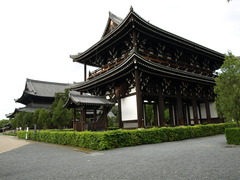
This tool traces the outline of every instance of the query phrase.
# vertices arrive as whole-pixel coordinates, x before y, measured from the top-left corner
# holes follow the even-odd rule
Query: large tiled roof
[[[61,83],[50,82],[42,81],[37,80],[27,79],[26,84],[26,86],[24,91],[27,93],[39,96],[50,97],[54,97],[55,93],[60,92],[65,92],[63,91],[67,88],[69,88],[69,84]]]
[[[55,93],[62,92],[66,91],[65,90],[65,89],[70,88],[70,84],[65,83],[61,83],[42,81],[30,79],[27,79],[23,93],[21,97],[15,100],[15,101],[23,104],[27,104],[31,102],[33,97],[38,97],[51,99],[52,102],[53,100]]]
[[[32,104],[25,106],[27,107],[19,108],[18,111],[21,112],[32,112],[32,113],[37,109],[45,109],[50,111],[51,105],[52,104],[38,104],[32,103]]]

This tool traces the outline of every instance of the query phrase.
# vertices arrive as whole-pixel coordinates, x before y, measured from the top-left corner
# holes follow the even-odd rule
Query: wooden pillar
[[[109,128],[108,127],[108,122],[107,115],[109,111],[110,111],[108,107],[105,106],[103,109],[104,116],[103,117],[103,123],[105,123],[105,129]]]
[[[87,77],[86,78],[87,70],[86,62],[84,62],[84,81],[86,81]]]
[[[74,108],[73,121],[73,129],[76,130],[76,126],[75,128],[76,124],[76,109]]]
[[[187,103],[187,108],[186,106],[187,110],[187,113],[188,125],[191,125],[191,119],[190,114],[189,103]]]
[[[183,110],[182,99],[179,95],[177,98],[177,116],[178,124],[180,125],[184,125],[184,119]]]
[[[162,126],[162,127],[166,126],[164,114],[164,99],[162,94],[161,93],[158,97],[158,103],[159,117],[160,126]]]
[[[118,120],[119,128],[123,128],[123,125],[121,113],[121,99],[119,95],[118,100]]]
[[[140,86],[139,77],[139,73],[138,69],[135,69],[135,79],[136,93],[137,109],[137,114],[138,126],[140,129],[143,125],[143,107],[142,96]],[[136,66],[135,68],[137,68]]]
[[[142,124],[143,122],[143,127],[147,127],[147,110],[146,105],[147,104],[143,103],[143,119]]]
[[[159,110],[158,112],[158,107],[156,103],[156,101],[153,106],[154,106],[154,126],[159,126],[158,121],[158,116],[159,112],[158,114]]]
[[[213,123],[211,121],[211,115],[210,111],[209,102],[206,98],[205,100],[205,104],[206,114],[207,122]]]
[[[193,114],[194,124],[199,124],[199,122],[197,110],[197,103],[196,98],[193,98],[192,101],[192,106]]]
[[[81,125],[81,127],[82,125],[81,130],[85,130],[84,125],[86,121],[86,110],[84,106],[81,111],[80,119]]]
[[[97,117],[96,114],[96,108],[93,108],[93,122],[96,122],[97,119],[95,118]]]

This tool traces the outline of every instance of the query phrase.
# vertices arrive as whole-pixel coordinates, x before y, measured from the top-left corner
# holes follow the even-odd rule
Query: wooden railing
[[[182,62],[176,61],[171,59],[160,57],[150,55],[148,56],[144,55],[141,57],[145,57],[143,58],[148,59],[155,62],[160,63],[163,65],[171,67],[177,69],[179,69],[194,73],[212,77],[213,76],[214,76],[213,72],[211,70],[200,68],[201,67],[192,66],[189,64]],[[91,79],[107,71],[121,63],[126,57],[127,56],[123,56],[119,58],[118,58],[112,63],[107,64],[91,72],[90,73],[88,79]]]
[[[94,78],[94,77],[99,75],[105,72],[121,63],[125,58],[126,57],[120,57],[122,58],[118,58],[112,63],[107,64],[103,66],[102,67],[95,70],[91,72],[90,73],[88,79]]]
[[[172,67],[176,69],[179,69],[184,70],[190,72],[194,72],[194,73],[203,75],[210,76],[210,77],[214,75],[213,74],[212,71],[198,67],[195,67],[190,65],[186,63],[175,61],[170,59],[164,58],[158,59],[160,58],[149,56],[142,56],[146,59],[148,59],[155,62],[160,63],[166,66]]]

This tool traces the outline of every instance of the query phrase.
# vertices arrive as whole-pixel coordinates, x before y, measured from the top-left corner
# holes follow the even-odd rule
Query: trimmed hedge
[[[13,136],[17,136],[17,133],[3,133],[3,135]]]
[[[225,128],[225,133],[226,139],[228,144],[231,144],[240,145],[240,128],[227,128],[226,130]]]
[[[33,140],[64,145],[74,146],[88,148],[96,150],[104,150],[122,147],[132,146],[144,144],[160,143],[162,142],[177,141],[187,139],[209,136],[219,134],[224,134],[226,128],[230,128],[235,126],[235,124],[223,123],[222,124],[200,125],[193,126],[173,127],[168,127],[156,128],[137,130],[120,130],[99,132],[83,131],[85,132],[65,131],[55,131],[47,130],[37,131],[37,135],[36,133],[35,136],[33,131],[28,131],[28,138]],[[18,131],[17,134],[18,137],[23,139],[27,136],[25,131]]]

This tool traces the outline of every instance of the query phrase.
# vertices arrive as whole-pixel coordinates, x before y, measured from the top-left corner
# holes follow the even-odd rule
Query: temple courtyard
[[[14,137],[0,135],[0,179],[4,180],[9,179],[14,180],[19,179],[79,179],[83,180],[96,179],[147,179],[205,179],[239,179],[240,175],[240,163],[239,158],[240,150],[240,146],[227,145],[226,140],[224,135],[220,135],[195,139],[173,142],[122,148],[104,151],[96,151],[66,146],[62,146],[30,141],[20,140]]]

